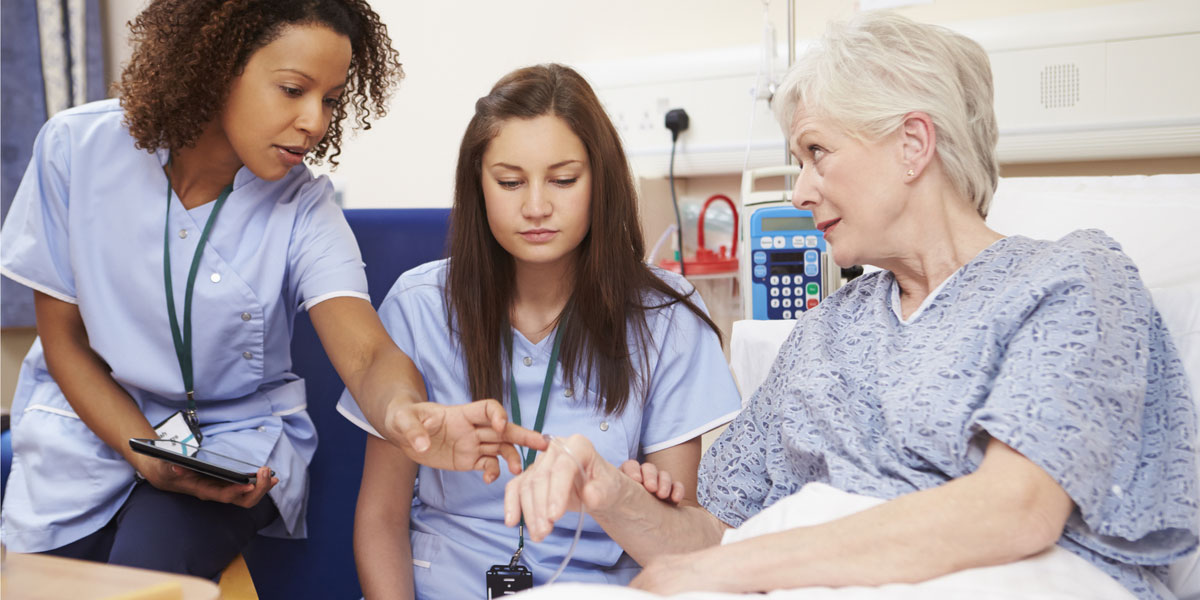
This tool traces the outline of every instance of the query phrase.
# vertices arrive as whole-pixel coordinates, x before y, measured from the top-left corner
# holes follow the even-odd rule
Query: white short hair
[[[787,74],[772,100],[772,108],[787,137],[796,106],[803,105],[806,112],[829,118],[849,135],[865,140],[875,140],[898,130],[907,114],[918,110],[931,116],[937,135],[936,150],[951,183],[985,218],[998,180],[999,168],[996,156],[998,132],[993,105],[993,84],[989,60],[983,48],[973,40],[940,26],[919,23],[889,11],[863,13],[848,22],[832,23],[821,40],[804,54]]]

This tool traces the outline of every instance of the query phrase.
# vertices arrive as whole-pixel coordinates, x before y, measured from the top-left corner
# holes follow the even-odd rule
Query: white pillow
[[[1155,304],[1161,314],[1178,350],[1190,383],[1193,399],[1200,402],[1200,284],[1186,286],[1152,289],[1151,293]],[[1181,600],[1200,600],[1200,554],[1195,552],[1171,565],[1169,571],[1168,584]]]
[[[1117,240],[1139,268],[1145,285],[1152,288],[1200,283],[1200,244],[1195,243],[1200,225],[1200,174],[1177,175],[1038,178],[1001,178],[987,221],[991,228],[1005,235],[1021,235],[1037,239],[1056,240],[1076,229],[1099,228]]]

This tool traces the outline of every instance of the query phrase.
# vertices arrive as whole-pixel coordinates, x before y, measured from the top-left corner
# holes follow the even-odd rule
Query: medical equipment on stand
[[[707,199],[699,214],[697,226],[697,252],[693,260],[684,259],[684,268],[688,277],[703,276],[716,276],[735,275],[738,270],[738,255],[737,257],[739,223],[738,210],[733,200],[723,194],[716,194]],[[717,201],[722,201],[728,205],[733,215],[733,226],[732,247],[727,251],[726,246],[720,246],[717,251],[709,250],[705,244],[705,216],[710,206]],[[670,271],[679,272],[680,263],[676,260],[664,259],[659,266]]]
[[[815,227],[811,211],[797,209],[790,206],[775,206],[756,209],[751,218],[749,244],[753,265],[751,275],[752,310],[754,319],[790,319],[808,309],[815,308],[822,298],[823,257],[826,253],[826,245],[822,234]]]
[[[762,320],[792,319],[816,305],[840,286],[840,270],[833,263],[822,233],[816,229],[811,211],[798,209],[791,206],[791,190],[754,191],[755,180],[771,177],[793,177],[799,174],[800,166],[789,165],[748,170],[743,175],[741,195],[743,211],[751,211],[740,234],[743,239],[739,273],[744,318]]]

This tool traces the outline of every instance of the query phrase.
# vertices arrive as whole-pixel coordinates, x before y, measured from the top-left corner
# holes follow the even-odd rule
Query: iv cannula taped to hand
[[[486,582],[488,590],[488,599],[512,594],[532,586],[532,573],[519,563],[523,548],[523,544],[514,553],[508,565],[493,565],[486,574]],[[582,533],[583,524],[586,516],[586,509],[580,497],[580,510],[575,532],[572,542],[558,568],[544,585],[553,584],[563,572],[572,558]],[[576,465],[582,478],[586,482],[586,472],[580,462],[573,454],[562,439],[543,433],[545,439],[563,451]]]

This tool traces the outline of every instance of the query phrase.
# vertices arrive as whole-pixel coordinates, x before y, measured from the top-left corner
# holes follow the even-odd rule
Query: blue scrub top
[[[593,393],[578,382],[563,382],[561,366],[554,377],[543,432],[558,436],[582,434],[614,465],[677,445],[731,420],[740,408],[739,396],[715,333],[683,305],[677,304],[646,312],[652,347],[644,349],[630,330],[630,347],[649,356],[648,398],[636,387],[621,415],[604,415]],[[517,530],[503,525],[504,486],[513,476],[502,465],[500,478],[488,486],[477,472],[444,471],[421,466],[410,521],[414,579],[417,598],[464,598],[485,596],[485,571],[494,564],[507,564],[517,545]],[[444,295],[446,261],[435,261],[402,274],[379,309],[383,323],[399,347],[410,356],[424,377],[429,400],[447,405],[472,402],[457,336],[448,331]],[[580,542],[561,580],[625,584],[641,569],[589,516]],[[553,343],[553,333],[535,345],[514,330],[513,364],[521,409],[530,428],[536,414]],[[543,584],[557,569],[573,538],[578,514],[569,513],[559,520],[551,536],[539,543],[527,542],[520,561],[533,572],[535,585]],[[337,407],[348,419],[376,436],[348,391]],[[679,290],[692,289],[680,276],[658,270],[657,274]],[[645,376],[639,358],[633,360],[639,377]],[[698,293],[690,299],[704,308]]]
[[[262,181],[243,166],[203,252],[193,300],[193,349],[197,404],[206,448],[272,467],[281,481],[269,492],[282,516],[263,533],[300,537],[304,536],[308,465],[316,445],[316,433],[306,412],[304,382],[291,373],[290,338],[295,312],[335,296],[369,297],[358,246],[339,208],[332,202],[332,184],[299,164],[279,181]],[[163,232],[167,200],[166,151],[151,153],[135,148],[117,100],[92,103],[56,114],[43,128],[3,229],[0,268],[4,275],[55,298],[78,305],[92,347],[153,425],[186,406],[182,379],[171,336],[163,282]],[[59,547],[98,530],[111,519],[134,486],[134,469],[81,422],[49,373],[39,339],[22,364],[12,410],[14,459],[3,506],[3,539],[9,550],[34,553]],[[182,319],[185,282],[194,252],[213,202],[187,211],[172,193],[169,231],[176,312]]]

